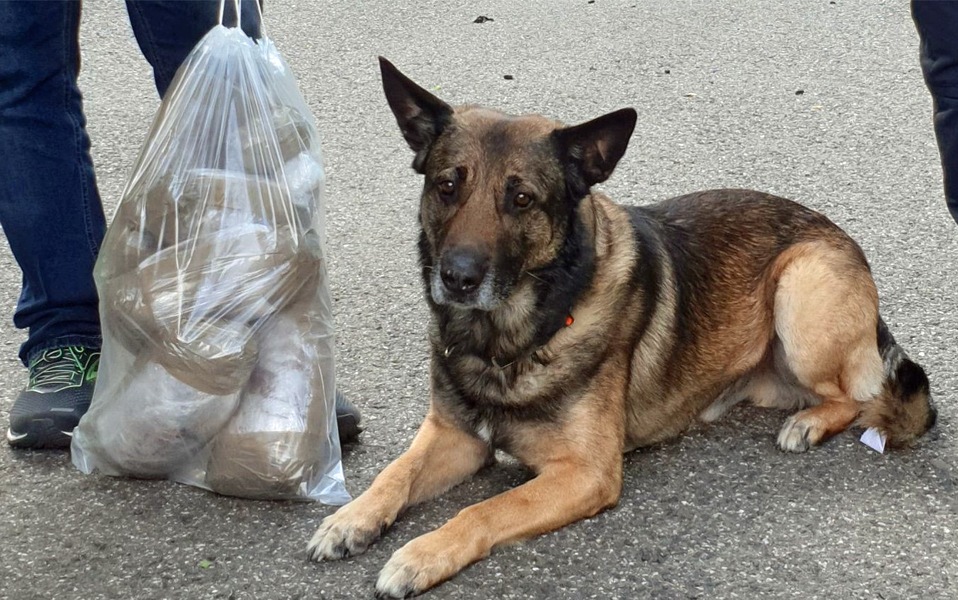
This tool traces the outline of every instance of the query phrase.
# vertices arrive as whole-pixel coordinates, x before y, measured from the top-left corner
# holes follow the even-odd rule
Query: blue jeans
[[[93,170],[80,90],[76,87],[80,64],[78,37],[81,5],[79,0],[0,0],[0,223],[22,272],[22,290],[14,317],[15,326],[29,331],[19,355],[24,364],[44,350],[69,344],[98,349],[101,341],[97,297],[92,271],[105,231],[105,218]],[[138,44],[153,69],[156,89],[163,96],[179,66],[195,45],[218,22],[220,0],[127,0],[128,15]],[[259,37],[258,11],[252,0],[242,3],[242,26],[251,37]],[[227,0],[224,24],[235,25],[234,0]]]
[[[911,6],[913,18],[920,37],[920,60],[924,78],[933,100],[934,127],[941,157],[946,203],[953,217],[958,223],[958,2],[938,0],[912,0]]]

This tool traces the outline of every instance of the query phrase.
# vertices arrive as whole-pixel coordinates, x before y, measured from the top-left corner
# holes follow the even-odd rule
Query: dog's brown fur
[[[677,436],[696,419],[711,420],[746,397],[759,406],[796,409],[777,437],[782,450],[801,452],[854,424],[881,429],[893,446],[910,443],[935,423],[926,374],[905,356],[879,317],[877,291],[861,248],[827,218],[787,200],[745,190],[705,191],[641,208],[619,206],[590,187],[607,179],[624,152],[636,120],[634,110],[618,111],[573,128],[539,116],[512,117],[472,106],[453,109],[407,79],[385,60],[381,62],[387,99],[415,156],[413,167],[426,177],[420,211],[423,278],[432,313],[432,397],[427,417],[409,450],[384,470],[365,493],[324,521],[309,545],[312,558],[337,558],[362,552],[411,504],[436,496],[491,462],[495,448],[505,450],[537,473],[520,487],[469,507],[440,528],[409,543],[391,556],[376,585],[380,595],[401,597],[426,590],[487,555],[497,545],[533,536],[593,515],[618,503],[622,480],[622,453]]]

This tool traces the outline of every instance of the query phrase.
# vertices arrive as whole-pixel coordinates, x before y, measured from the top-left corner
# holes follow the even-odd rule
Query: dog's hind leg
[[[778,445],[785,451],[802,452],[849,427],[859,415],[862,402],[867,402],[881,392],[883,369],[876,342],[876,326],[878,315],[877,291],[863,258],[851,242],[837,240],[804,243],[794,247],[780,257],[778,284],[774,293],[774,318],[776,334],[781,342],[786,369],[799,385],[821,398],[820,404],[794,414],[786,422],[778,435]]]
[[[469,477],[492,460],[492,450],[486,443],[447,422],[431,410],[408,450],[380,473],[366,492],[325,519],[309,543],[308,554],[312,560],[338,559],[364,552],[389,527],[406,507],[438,495]]]

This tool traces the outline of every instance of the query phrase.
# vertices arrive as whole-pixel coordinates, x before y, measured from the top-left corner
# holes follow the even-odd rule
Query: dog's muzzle
[[[455,297],[467,296],[477,291],[482,283],[488,271],[489,263],[488,257],[474,250],[457,248],[443,254],[440,264],[440,274],[443,285],[447,291]]]
[[[443,253],[439,263],[438,273],[434,273],[431,284],[432,297],[438,304],[452,304],[464,307],[485,310],[493,308],[496,303],[494,298],[489,256],[477,249],[460,247],[451,249]]]

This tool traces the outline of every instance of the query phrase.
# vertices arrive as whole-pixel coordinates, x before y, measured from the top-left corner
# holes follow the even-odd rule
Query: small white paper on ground
[[[867,446],[880,453],[884,452],[886,437],[875,428],[867,428],[859,440]]]

